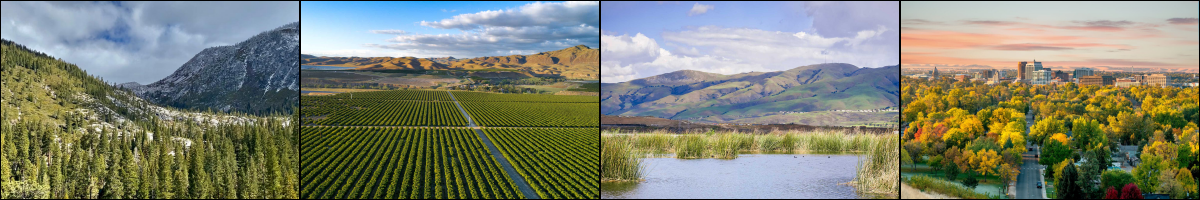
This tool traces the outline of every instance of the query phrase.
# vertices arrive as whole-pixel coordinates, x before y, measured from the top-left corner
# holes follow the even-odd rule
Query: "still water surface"
[[[719,159],[696,159],[650,158],[645,159],[646,170],[644,174],[645,181],[640,183],[601,183],[601,199],[654,199],[659,198],[680,199],[764,198],[773,199],[842,199],[876,198],[857,194],[852,186],[838,184],[850,182],[854,179],[856,166],[860,156],[852,155],[801,154],[794,155],[742,154],[738,158],[729,160]]]

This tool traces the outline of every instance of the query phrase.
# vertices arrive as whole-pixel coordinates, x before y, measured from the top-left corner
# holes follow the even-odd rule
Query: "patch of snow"
[[[184,145],[185,147],[186,148],[191,146],[192,144],[192,140],[184,138],[178,137],[172,137],[172,140],[178,141]]]

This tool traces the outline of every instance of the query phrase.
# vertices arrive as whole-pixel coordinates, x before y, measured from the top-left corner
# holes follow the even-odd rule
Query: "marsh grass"
[[[726,133],[717,135],[714,137],[710,137],[712,146],[712,156],[716,158],[725,159],[732,159],[737,158],[741,148],[744,146],[752,145],[753,137],[746,137],[736,134]],[[750,138],[751,144],[745,144],[745,138]]]
[[[641,148],[654,152],[667,152],[671,148],[674,137],[668,135],[662,134],[647,134],[644,136],[634,137],[634,145]]]
[[[706,149],[708,145],[707,138],[709,136],[693,135],[685,135],[683,136],[678,136],[676,139],[675,149],[676,157],[685,159],[690,158],[706,158]]]
[[[780,149],[781,150],[786,152],[790,152],[796,149],[797,139],[797,137],[793,134],[783,134],[783,135],[779,143]]]
[[[775,134],[766,134],[768,135],[763,135],[757,138],[756,144],[757,146],[751,149],[757,149],[761,151],[768,152],[780,151],[783,150],[781,139],[783,136]]]
[[[851,145],[861,145],[867,149],[866,156],[860,159],[857,168],[856,177],[854,183],[860,192],[893,195],[899,196],[899,168],[900,164],[899,151],[899,138],[896,134],[888,136],[882,136],[875,140],[863,139],[858,138],[850,139],[851,143],[863,143]]]
[[[643,158],[638,156],[630,137],[626,136],[620,137],[612,137],[606,138],[602,141],[601,154],[601,177],[602,181],[636,181],[640,180],[644,169],[642,162]]]
[[[632,133],[604,132],[605,135],[613,135],[630,136],[634,147],[640,151],[661,154],[674,153],[676,158],[736,158],[738,153],[742,152],[759,153],[866,153],[878,141],[885,136],[869,133],[864,133],[849,131],[824,131],[802,132],[795,131],[783,132],[778,131],[762,134],[708,131],[685,134],[677,134],[664,132]]]

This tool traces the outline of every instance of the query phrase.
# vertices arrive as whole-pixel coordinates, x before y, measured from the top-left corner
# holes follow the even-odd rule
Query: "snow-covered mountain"
[[[255,114],[267,114],[275,112],[290,113],[294,107],[298,106],[299,52],[299,21],[257,35],[235,45],[208,48],[200,52],[171,75],[159,81],[146,85],[135,83],[124,83],[116,86],[129,89],[144,99],[158,104],[188,109],[210,110],[227,112],[234,111]]]

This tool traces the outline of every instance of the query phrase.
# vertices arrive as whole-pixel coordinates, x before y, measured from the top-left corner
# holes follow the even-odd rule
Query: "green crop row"
[[[502,170],[478,137],[471,129],[455,128],[391,128],[301,127],[301,199],[393,199],[404,198],[445,199],[501,199],[524,198],[508,175]]]
[[[599,127],[599,103],[541,103],[519,102],[460,102],[477,124],[481,126],[502,127]]]
[[[461,102],[548,102],[571,103],[598,103],[600,99],[596,96],[557,95],[531,94],[499,94],[491,93],[469,92],[451,91],[456,99]]]
[[[394,101],[367,99],[346,100],[340,99],[304,99],[302,103],[302,124],[354,126],[466,126],[466,120],[453,102]]]
[[[599,164],[599,130],[595,128],[490,128],[484,130],[487,135],[542,199],[599,199]]]
[[[445,91],[421,90],[391,90],[387,91],[357,92],[351,93],[342,93],[333,95],[317,97],[318,98],[350,99],[371,99],[394,100],[408,100],[431,101],[451,101],[449,94]]]

